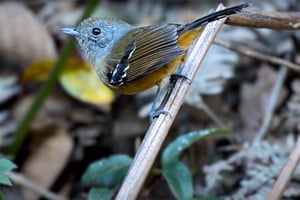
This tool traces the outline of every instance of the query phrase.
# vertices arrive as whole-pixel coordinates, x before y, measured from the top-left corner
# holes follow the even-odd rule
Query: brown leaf
[[[240,114],[243,125],[241,137],[245,137],[242,140],[251,141],[260,127],[267,108],[270,100],[270,96],[275,83],[277,79],[277,73],[271,68],[267,66],[263,66],[258,70],[258,74],[257,81],[253,84],[248,83],[244,83],[241,88],[241,104],[239,110],[239,114]],[[287,92],[284,87],[281,91],[277,101],[278,106],[286,96]]]
[[[57,53],[52,39],[46,29],[35,17],[32,12],[20,3],[12,2],[6,2],[4,3],[0,3],[0,54],[21,64],[24,66],[29,64],[33,61],[43,59],[53,59],[57,57]]]
[[[36,131],[47,130],[49,126],[50,127],[55,126],[53,125],[58,125],[64,122],[63,120],[66,116],[67,115],[71,105],[70,104],[69,99],[65,96],[58,92],[59,93],[54,93],[49,96],[44,103],[37,116],[31,126],[31,130]],[[26,96],[25,96],[18,101],[13,108],[12,112],[12,116],[14,120],[18,123],[22,120],[25,114],[28,110],[31,105],[32,105],[33,101],[36,96],[36,94],[30,94]]]
[[[22,168],[22,172],[25,177],[32,181],[36,184],[47,189],[52,185],[61,172],[65,166],[69,158],[72,151],[74,145],[71,137],[67,134],[65,129],[60,128],[50,136],[46,138],[38,145],[34,151],[29,157]],[[39,199],[39,195],[33,191],[23,188],[24,199],[29,199],[34,200]]]

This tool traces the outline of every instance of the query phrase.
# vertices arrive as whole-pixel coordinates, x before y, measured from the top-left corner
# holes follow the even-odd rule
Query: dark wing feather
[[[176,25],[166,24],[164,25],[156,25],[143,27],[135,29],[126,34],[116,46],[110,55],[106,60],[106,63],[110,69],[109,78],[111,84],[116,85],[120,85],[140,78],[147,75],[152,72],[155,71],[176,58],[185,52],[176,44],[178,36],[177,33],[177,29]]]

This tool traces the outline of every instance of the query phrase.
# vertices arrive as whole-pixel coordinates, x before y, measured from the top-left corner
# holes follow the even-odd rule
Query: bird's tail
[[[211,22],[225,17],[229,15],[234,14],[241,11],[242,9],[247,7],[251,5],[249,3],[245,3],[240,5],[239,5],[227,8],[226,8],[223,10],[217,11],[207,15],[199,19],[198,19],[191,23],[185,25],[183,32],[185,32],[189,30],[194,29],[203,25]]]

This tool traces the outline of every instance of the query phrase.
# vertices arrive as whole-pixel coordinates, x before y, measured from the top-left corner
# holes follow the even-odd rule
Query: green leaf
[[[0,184],[6,185],[8,186],[12,186],[12,183],[7,176],[6,173],[13,169],[17,167],[16,165],[9,160],[4,158],[0,158]]]
[[[110,200],[112,197],[114,193],[114,190],[113,189],[101,188],[93,188],[89,191],[88,196],[88,200]]]
[[[163,152],[161,161],[163,166],[171,163],[177,160],[183,151],[189,147],[195,142],[200,139],[205,138],[203,137],[219,134],[230,134],[232,133],[226,130],[212,129],[207,129],[205,130],[192,132],[184,135],[180,136],[170,144],[169,144]]]
[[[17,167],[14,163],[9,160],[4,158],[0,158],[0,173],[2,173],[2,174],[11,170]]]
[[[6,175],[4,175],[0,174],[0,184],[7,185],[8,186],[12,186],[12,183]]]
[[[90,164],[85,172],[82,177],[82,183],[86,185],[95,185],[98,187],[104,187],[113,188],[117,186],[121,181],[125,175],[132,161],[132,159],[126,155],[114,155],[102,160],[97,161]]]
[[[174,195],[177,199],[184,200],[189,200],[193,199],[193,186],[191,174],[189,170],[182,162],[178,161],[178,159],[182,152],[189,147],[195,142],[207,136],[218,134],[230,134],[230,132],[225,130],[207,129],[207,130],[192,132],[188,134],[183,135],[179,137],[166,147],[164,151],[161,159],[162,167],[163,174],[168,184]]]
[[[163,174],[172,192],[176,198],[176,199],[185,200],[191,199],[193,196],[193,187],[191,174],[189,170],[183,163],[178,161],[175,161],[170,164],[164,167],[163,170]]]

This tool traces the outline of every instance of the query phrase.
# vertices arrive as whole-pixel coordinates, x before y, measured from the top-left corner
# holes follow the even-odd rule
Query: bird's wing
[[[164,25],[156,25],[137,28],[127,33],[114,48],[112,52],[106,60],[110,70],[108,74],[108,78],[111,85],[122,85],[134,80],[141,78],[155,71],[184,53],[184,50],[177,45],[178,32],[177,26],[169,24]]]

